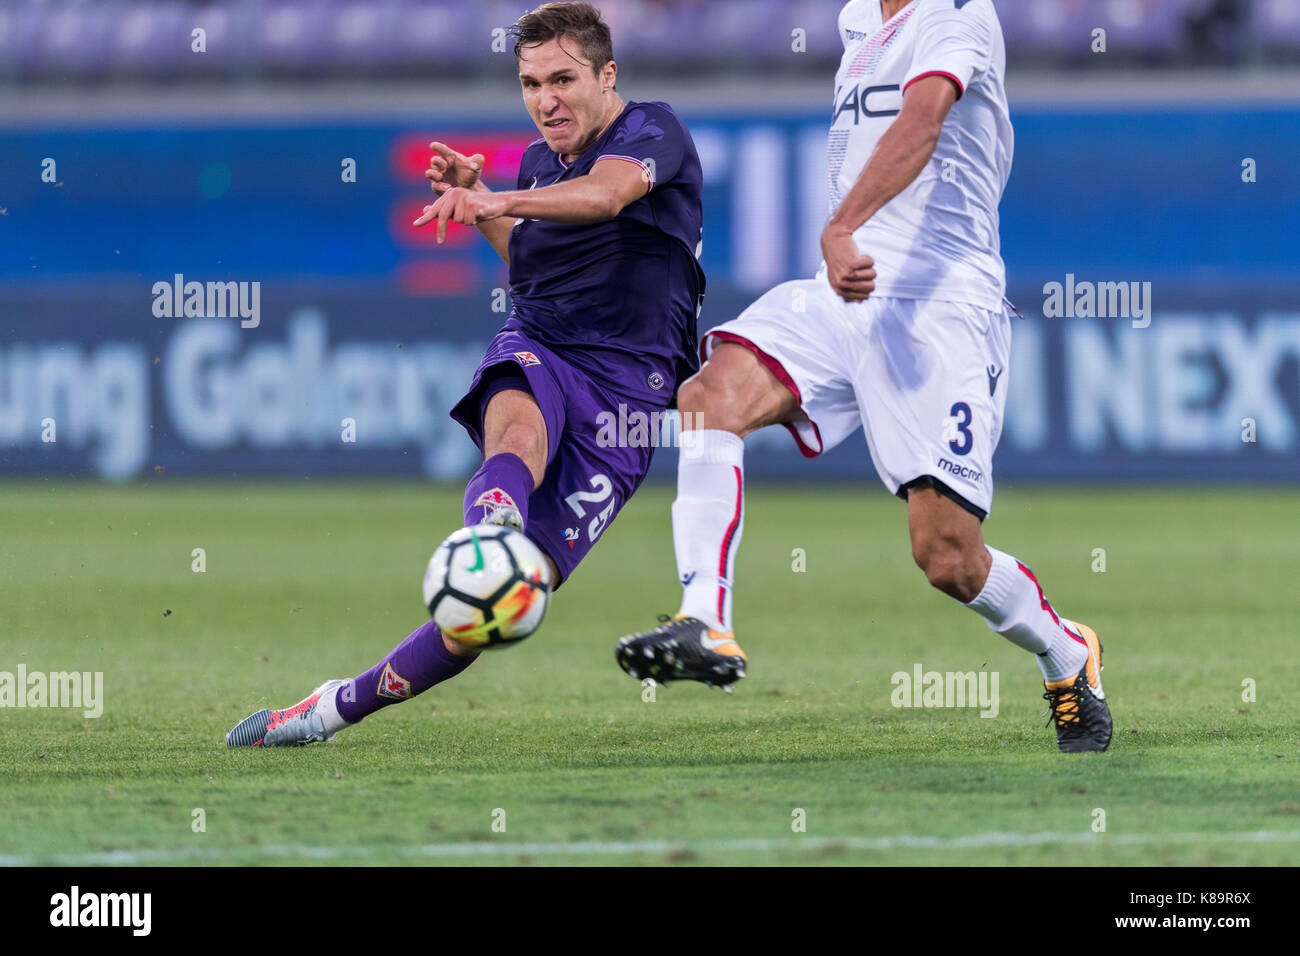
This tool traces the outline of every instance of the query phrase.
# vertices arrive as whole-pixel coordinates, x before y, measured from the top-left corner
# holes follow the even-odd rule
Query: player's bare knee
[[[526,464],[533,476],[535,487],[540,484],[545,471],[547,447],[545,434],[532,423],[519,421],[507,424],[495,438],[486,450],[489,457],[496,454],[508,453],[517,456]]]
[[[495,442],[495,452],[515,454],[526,461],[531,457],[536,457],[539,453],[544,454],[545,441],[540,431],[533,424],[524,422],[511,422],[504,427]]]
[[[736,400],[735,390],[719,375],[710,374],[707,369],[686,380],[678,389],[677,403],[680,413],[691,415],[692,427],[699,429],[719,429],[739,434],[745,426],[735,416]]]
[[[700,380],[701,376],[697,374],[683,381],[678,389],[676,397],[677,405],[680,411],[695,414],[703,412],[707,401],[708,390]]]
[[[729,387],[722,376],[714,374],[708,368],[685,381],[679,388],[677,396],[678,407],[684,411],[688,411],[698,415],[709,415],[720,419],[727,399],[734,390]]]
[[[475,657],[479,650],[455,640],[444,633],[440,633],[444,646],[448,652],[458,657]]]

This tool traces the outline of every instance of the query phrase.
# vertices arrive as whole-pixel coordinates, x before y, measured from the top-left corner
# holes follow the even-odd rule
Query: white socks
[[[743,485],[743,440],[731,432],[709,429],[682,431],[679,455],[677,498],[672,507],[674,546],[679,576],[684,589],[680,613],[701,619],[710,628],[720,632],[731,632],[732,576],[743,525],[744,502]]]
[[[1061,680],[1075,675],[1086,663],[1089,649],[1066,628],[1077,629],[1073,622],[1059,618],[1043,595],[1037,580],[1029,570],[1012,556],[988,546],[993,563],[982,591],[967,606],[985,618],[989,627],[1013,643],[1035,654],[1046,681]]]
[[[684,590],[680,613],[700,619],[710,628],[723,633],[732,631],[732,586],[735,557],[743,529],[744,505],[743,472],[743,439],[725,430],[701,429],[682,432],[679,453],[677,497],[672,506],[673,537],[678,573]],[[1070,632],[1078,630],[1072,621],[1058,618],[1031,572],[1010,555],[989,547],[992,563],[987,581],[978,596],[966,606],[983,616],[991,629],[1035,655],[1046,681],[1061,680],[1075,675],[1086,663],[1089,648]]]
[[[348,681],[329,681],[321,693],[317,705],[316,714],[322,721],[327,736],[331,736],[340,730],[351,725],[339,714],[337,707],[337,694],[348,685]],[[330,688],[328,684],[336,685]]]

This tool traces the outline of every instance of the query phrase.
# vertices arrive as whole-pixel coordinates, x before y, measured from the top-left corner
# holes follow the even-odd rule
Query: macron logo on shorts
[[[968,466],[958,465],[946,458],[940,458],[937,463],[937,467],[956,477],[979,483],[983,481],[983,473],[979,470]]]
[[[522,366],[539,366],[541,363],[539,358],[533,353],[529,351],[514,352],[514,355]]]

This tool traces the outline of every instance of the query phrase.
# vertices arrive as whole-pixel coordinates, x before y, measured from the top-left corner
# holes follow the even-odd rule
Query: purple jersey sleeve
[[[679,122],[666,110],[655,103],[641,104],[630,110],[622,117],[618,127],[595,158],[595,162],[608,161],[624,161],[638,165],[649,179],[651,189],[660,184],[672,181],[679,174],[686,150],[684,130]]]

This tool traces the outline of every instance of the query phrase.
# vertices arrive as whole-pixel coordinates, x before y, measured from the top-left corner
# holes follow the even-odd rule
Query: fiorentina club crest
[[[377,692],[379,696],[400,700],[408,699],[412,696],[410,682],[401,677],[393,668],[391,662],[387,662],[381,675]]]
[[[519,363],[523,366],[532,366],[541,364],[540,360],[535,354],[530,351],[514,352],[514,354]]]
[[[518,508],[509,494],[499,487],[494,487],[480,495],[474,503],[474,507],[481,506],[487,508],[489,512],[494,511],[501,507]]]

